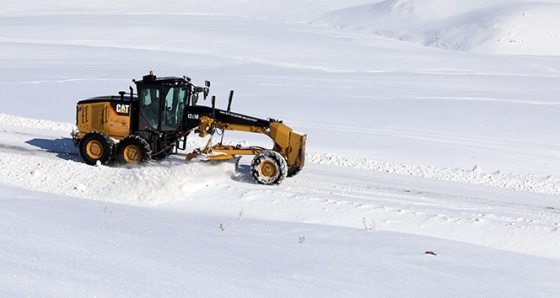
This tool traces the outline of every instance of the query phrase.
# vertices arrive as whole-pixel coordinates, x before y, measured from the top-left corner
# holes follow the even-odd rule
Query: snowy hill
[[[339,28],[350,29],[410,42],[447,49],[473,52],[499,54],[557,55],[560,48],[560,22],[557,17],[560,12],[560,4],[556,1],[507,1],[413,0],[386,0],[345,8],[327,13],[320,21]]]
[[[0,296],[221,297],[403,297],[420,296],[453,297],[557,297],[560,293],[560,154],[559,129],[560,22],[558,1],[440,1],[436,0],[336,1],[225,1],[167,1],[165,5],[151,1],[6,1],[0,11],[1,108],[0,113]],[[308,134],[307,165],[300,174],[275,187],[255,185],[248,175],[249,159],[215,164],[184,162],[183,154],[139,167],[87,166],[70,140],[77,100],[122,91],[151,69],[159,75],[189,75],[196,84],[210,79],[220,107],[225,106],[228,91],[235,88],[234,111],[261,117],[281,118],[292,128]],[[263,143],[257,135],[227,133],[228,142]],[[189,150],[205,141],[189,136]]]

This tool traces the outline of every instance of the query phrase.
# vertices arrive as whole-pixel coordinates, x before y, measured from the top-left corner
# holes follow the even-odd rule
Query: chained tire
[[[110,161],[113,154],[114,143],[105,133],[97,131],[92,131],[84,136],[80,141],[80,154],[84,161],[89,165],[95,165],[98,161],[104,165]]]
[[[253,159],[251,166],[251,173],[253,178],[257,183],[267,185],[274,185],[278,184],[287,177],[288,172],[287,167],[286,161],[282,155],[272,150],[264,150],[257,154]]]
[[[132,164],[143,163],[151,159],[152,150],[148,142],[143,138],[136,135],[132,135],[125,138],[119,142],[117,149],[117,160],[122,164]]]

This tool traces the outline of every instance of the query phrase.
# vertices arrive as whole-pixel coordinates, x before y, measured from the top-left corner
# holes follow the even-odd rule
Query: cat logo
[[[127,104],[117,104],[116,106],[116,110],[118,114],[128,114],[129,112],[129,105]]]

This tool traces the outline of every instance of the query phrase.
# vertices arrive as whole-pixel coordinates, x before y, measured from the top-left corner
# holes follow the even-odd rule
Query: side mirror
[[[205,82],[205,86],[208,87],[212,86],[211,85],[210,81],[206,80]]]

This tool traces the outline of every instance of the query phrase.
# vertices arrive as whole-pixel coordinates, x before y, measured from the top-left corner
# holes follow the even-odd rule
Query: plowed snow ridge
[[[493,173],[483,171],[480,167],[475,166],[472,170],[468,170],[456,168],[447,168],[443,169],[429,166],[425,166],[405,164],[400,164],[381,162],[369,159],[357,159],[326,154],[317,154],[311,153],[306,157],[308,161],[315,163],[349,167],[360,169],[391,173],[401,174],[448,181],[462,182],[472,184],[512,189],[539,193],[554,194],[560,194],[560,181],[553,176],[539,177],[532,175],[522,175],[510,173],[495,172]]]
[[[486,172],[476,166],[471,170],[455,168],[439,168],[428,166],[382,162],[369,159],[358,159],[321,153],[307,153],[307,162],[335,166],[340,166],[373,171],[392,173],[439,180],[461,182],[470,184],[504,188],[539,193],[551,194],[555,195],[560,194],[560,181],[556,178],[551,176],[545,177],[540,177],[532,175],[522,175],[510,173],[494,172]],[[25,128],[35,130],[61,131],[62,135],[67,134],[74,128],[73,124],[60,122],[32,119],[0,113],[0,122],[15,124],[11,126],[3,125],[5,131],[17,133],[17,128]],[[32,182],[21,181],[22,177],[14,174],[9,171],[3,171],[1,176],[4,181],[18,185],[22,185]],[[49,191],[48,184],[43,179],[36,189],[44,191]],[[80,190],[79,183],[72,186],[72,191],[63,193],[73,195]],[[3,156],[2,168],[6,169],[10,167],[6,156]],[[19,169],[31,161],[26,159],[25,163],[20,163]],[[32,161],[35,163],[40,162],[40,158]]]

